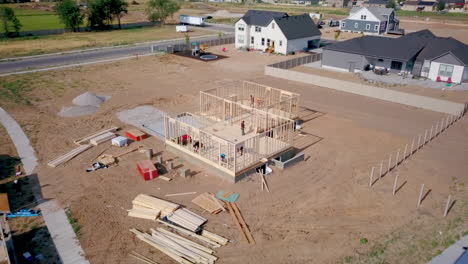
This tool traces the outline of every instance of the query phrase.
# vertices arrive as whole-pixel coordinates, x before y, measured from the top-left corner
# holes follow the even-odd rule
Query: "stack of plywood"
[[[48,166],[55,167],[56,167],[70,160],[81,153],[92,147],[91,145],[87,144],[86,145],[82,145],[63,155],[49,162],[48,161]]]
[[[183,237],[162,228],[157,228],[157,230],[151,229],[151,234],[141,232],[135,229],[129,230],[136,235],[136,237],[157,249],[173,259],[178,263],[187,264],[213,264],[218,258],[212,254],[216,252],[211,249],[187,239]]]
[[[145,208],[137,206],[135,208],[135,206],[130,210],[128,210],[128,216],[133,217],[144,219],[146,219],[156,221],[156,220],[160,214],[160,210],[154,209]]]
[[[218,199],[216,199],[212,194],[205,192],[207,193],[203,193],[192,200],[192,202],[209,212],[209,213],[216,214],[222,211],[225,211],[225,209]]]
[[[158,198],[143,194],[139,194],[132,202],[134,208],[143,208],[156,210],[160,211],[160,214],[161,218],[167,216],[171,214],[180,207],[178,204],[172,203]]]
[[[207,221],[206,219],[196,214],[185,208],[180,208],[182,209],[178,209],[171,214],[167,216],[167,219],[172,222],[193,232],[197,231],[200,227],[202,225]]]
[[[74,143],[79,145],[84,144],[89,144],[91,139],[98,137],[109,132],[114,132],[118,130],[120,128],[118,127],[111,127],[111,128],[100,131],[92,134],[80,139],[75,140]]]
[[[95,137],[90,139],[89,141],[91,144],[96,146],[107,141],[112,139],[116,137],[116,134],[115,134],[111,132],[107,132],[102,134],[101,134]]]

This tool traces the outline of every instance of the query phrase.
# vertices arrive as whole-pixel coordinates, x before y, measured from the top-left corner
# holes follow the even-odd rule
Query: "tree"
[[[98,29],[100,30],[107,29],[112,22],[113,18],[110,7],[109,0],[96,0],[88,2],[88,22],[89,26],[93,29]]]
[[[441,11],[445,9],[446,3],[444,1],[440,1],[438,2],[436,7],[438,11]]]
[[[397,6],[397,4],[395,0],[389,0],[387,4],[387,8],[391,8],[395,9]]]
[[[155,22],[158,21],[162,23],[160,24],[164,24],[166,20],[169,16],[171,16],[180,9],[180,7],[178,3],[172,0],[149,0],[147,6],[146,13],[147,11],[148,18],[151,22]]]
[[[73,0],[62,0],[60,1],[59,1],[55,8],[56,13],[58,14],[59,18],[65,26],[65,28],[75,32],[79,31],[79,28],[83,21],[84,17],[84,16],[81,12],[78,4]]]
[[[18,36],[20,30],[22,26],[20,22],[16,16],[15,17],[14,11],[12,8],[8,7],[0,7],[0,20],[2,24],[5,36],[10,37],[14,35],[14,36]]]
[[[119,30],[121,27],[121,18],[124,14],[128,13],[128,8],[127,10],[128,4],[128,3],[123,0],[109,0],[106,2],[108,2],[111,15],[118,20],[118,24]]]

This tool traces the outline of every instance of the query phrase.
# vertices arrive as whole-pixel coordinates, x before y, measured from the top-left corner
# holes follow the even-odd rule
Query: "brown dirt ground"
[[[134,263],[127,255],[131,250],[135,250],[161,263],[173,263],[169,258],[133,237],[128,228],[146,230],[157,225],[148,221],[126,217],[126,210],[130,208],[132,200],[139,192],[162,197],[166,194],[185,192],[216,192],[221,189],[240,193],[238,204],[257,242],[257,246],[249,246],[243,241],[227,213],[208,215],[190,202],[195,196],[177,196],[170,199],[208,218],[207,229],[231,239],[231,243],[219,249],[216,254],[220,259],[218,263],[337,263],[343,256],[357,254],[360,237],[367,237],[372,245],[396,229],[420,217],[428,222],[442,221],[441,212],[454,177],[465,184],[468,180],[463,175],[468,169],[465,157],[467,153],[468,120],[463,119],[429,144],[398,169],[400,183],[405,183],[394,198],[391,194],[394,172],[378,181],[373,189],[368,188],[370,168],[411,142],[411,138],[442,118],[441,114],[265,76],[263,72],[263,65],[286,59],[282,56],[240,52],[229,46],[226,59],[207,63],[170,55],[161,57],[149,57],[103,65],[83,67],[34,75],[35,83],[50,77],[63,86],[63,91],[54,94],[53,89],[31,90],[24,93],[33,99],[31,105],[20,107],[5,103],[9,112],[22,124],[33,126],[28,132],[40,160],[38,171],[44,198],[57,198],[64,207],[70,206],[81,227],[80,241],[91,263]],[[96,155],[107,148],[104,144],[86,152],[61,167],[53,169],[46,166],[47,161],[74,148],[73,140],[103,128],[118,124],[125,131],[129,126],[121,123],[116,117],[115,112],[141,105],[150,104],[172,113],[193,109],[198,102],[197,93],[201,90],[212,88],[239,80],[250,80],[301,93],[301,105],[308,109],[300,113],[306,121],[302,130],[307,136],[296,136],[296,146],[305,150],[306,161],[284,171],[275,170],[267,179],[272,193],[261,193],[259,179],[249,178],[237,184],[230,184],[164,151],[162,142],[154,138],[145,139],[142,144],[162,153],[164,160],[175,159],[175,165],[186,166],[197,173],[190,179],[182,179],[169,172],[172,182],[157,180],[144,182],[136,171],[135,162],[144,158],[143,154],[133,153],[122,158],[118,166],[90,173],[84,172]],[[60,118],[56,114],[62,106],[70,106],[72,98],[88,90],[100,94],[111,95],[112,99],[105,103],[96,114],[75,118]],[[421,182],[432,189],[422,208],[416,210],[415,206]],[[462,213],[463,206],[454,206],[448,220]],[[404,263],[396,255],[388,258],[389,263]],[[106,153],[120,153],[123,149],[110,148]],[[462,192],[457,194],[458,199],[465,199]]]

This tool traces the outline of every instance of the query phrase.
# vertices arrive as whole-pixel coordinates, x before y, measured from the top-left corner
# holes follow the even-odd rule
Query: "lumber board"
[[[201,241],[206,243],[215,248],[217,248],[221,246],[217,243],[209,239],[190,231],[171,224],[163,221],[159,219],[156,220],[156,221],[167,226],[172,228],[177,231],[186,235],[196,238]]]
[[[201,235],[209,239],[222,245],[226,245],[229,241],[229,240],[221,236],[214,233],[210,232],[206,230],[202,230]]]
[[[167,181],[171,181],[173,179],[168,177],[162,176],[158,176],[157,178]]]
[[[249,239],[249,243],[255,244],[255,241],[240,211],[236,203],[232,203],[232,208],[234,209],[235,215],[236,213],[238,220],[239,218],[240,223],[244,230],[246,234],[248,239]]]
[[[193,246],[207,253],[212,254],[215,252],[215,251],[211,249],[192,241],[188,239],[178,235],[174,233],[169,231],[162,228],[157,228],[157,230],[168,235],[172,236],[177,239]],[[150,230],[153,231],[153,229]]]
[[[160,214],[160,210],[155,209],[139,208],[132,208],[132,209],[128,211],[128,216],[151,220],[155,221]]]
[[[132,251],[128,254],[131,256],[139,260],[148,264],[158,264],[158,263],[147,257],[141,254],[136,252],[137,251]]]
[[[222,210],[226,210],[221,206],[219,202],[213,200],[216,198],[214,198],[208,193],[202,193],[202,194],[193,199],[192,202],[210,213],[213,213],[218,212]]]
[[[60,156],[53,160],[49,162],[48,161],[48,166],[55,167],[56,167],[72,159],[78,155],[92,147],[92,145],[86,144],[87,145],[82,145],[61,156]]]
[[[111,128],[100,131],[84,137],[80,139],[75,140],[74,143],[78,145],[84,144],[88,144],[90,139],[94,138],[102,134],[109,132],[115,132],[120,128],[118,127],[111,127]]]
[[[96,146],[109,140],[110,140],[116,136],[114,133],[110,132],[107,132],[100,135],[90,139],[89,141],[92,145]]]
[[[232,218],[234,223],[242,234],[243,236],[249,244],[249,240],[242,227],[238,219],[230,202],[227,202],[227,204],[228,210]]]

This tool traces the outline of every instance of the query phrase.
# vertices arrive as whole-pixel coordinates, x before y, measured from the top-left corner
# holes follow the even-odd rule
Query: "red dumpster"
[[[158,172],[151,160],[145,160],[137,162],[137,168],[139,172],[145,181],[151,180],[158,177]]]

